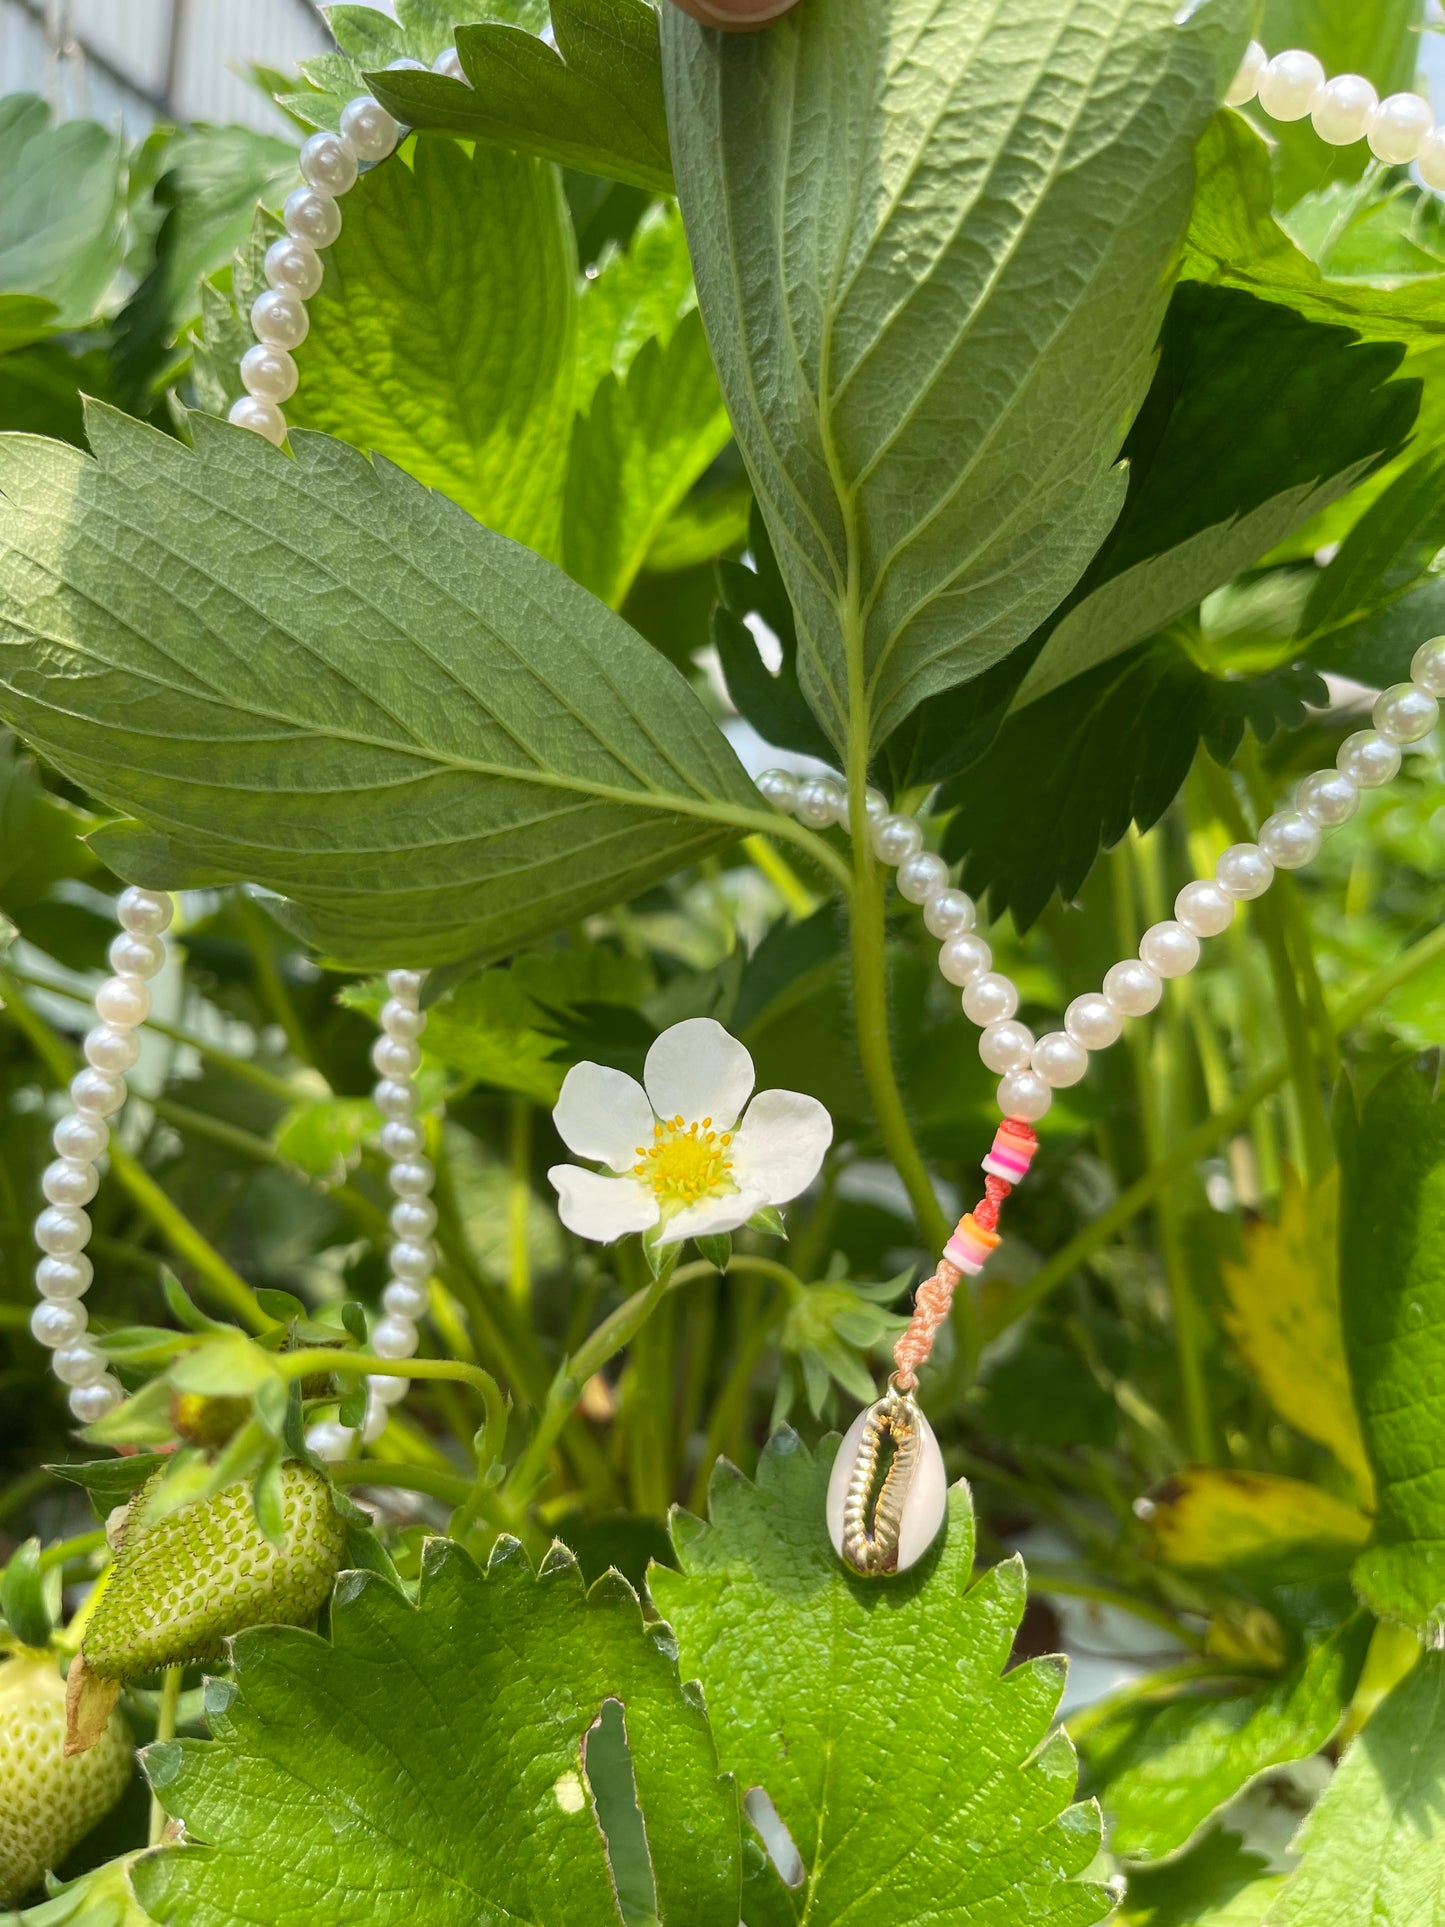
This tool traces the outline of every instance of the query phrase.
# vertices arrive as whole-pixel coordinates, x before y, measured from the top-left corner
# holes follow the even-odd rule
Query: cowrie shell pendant
[[[942,1456],[935,1435],[911,1394],[894,1389],[858,1416],[843,1439],[829,1480],[826,1523],[835,1549],[845,1564],[862,1577],[880,1577],[907,1570],[927,1551],[944,1523],[947,1501],[947,1482]]]

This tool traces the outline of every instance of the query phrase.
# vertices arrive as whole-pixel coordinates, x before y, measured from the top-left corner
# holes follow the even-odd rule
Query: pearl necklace
[[[1000,1207],[1028,1171],[1053,1092],[1082,1080],[1091,1054],[1115,1043],[1125,1019],[1148,1015],[1160,1002],[1164,980],[1184,976],[1199,962],[1202,941],[1229,928],[1237,903],[1263,896],[1279,871],[1303,868],[1319,851],[1323,834],[1354,816],[1362,790],[1384,786],[1399,772],[1402,749],[1434,730],[1445,691],[1445,636],[1417,649],[1408,681],[1386,690],[1373,706],[1372,727],[1350,735],[1332,767],[1305,777],[1288,805],[1177,894],[1174,917],[1151,926],[1133,956],[1107,970],[1100,990],[1073,998],[1059,1028],[1038,1038],[1016,1018],[1020,995],[975,929],[977,908],[925,845],[921,825],[871,788],[866,799],[873,851],[941,944],[939,968],[980,1030],[980,1058],[998,1075],[1001,1123],[985,1160],[985,1197],[960,1220],[933,1273],[919,1288],[886,1395],[854,1420],[834,1463],[827,1501],[828,1528],[840,1558],[865,1577],[905,1570],[925,1553],[943,1524],[947,1489],[941,1451],[913,1393],[961,1278],[978,1275],[997,1244]],[[122,931],[109,950],[113,975],[95,994],[98,1023],[83,1040],[87,1065],[70,1084],[71,1111],[57,1124],[34,1235],[41,1250],[32,1334],[48,1348],[76,1419],[90,1424],[120,1404],[125,1392],[86,1333],[85,1293],[92,1282],[87,1205],[139,1045],[133,1033],[150,1013],[149,981],[162,969],[173,904],[169,895],[129,887],[117,901]],[[246,394],[229,409],[229,420],[279,445],[288,433],[282,407],[299,385],[293,352],[309,331],[305,303],[322,285],[321,253],[341,232],[340,198],[403,137],[399,122],[369,93],[346,104],[336,133],[316,132],[300,148],[302,182],[283,206],[284,232],[265,253],[266,288],[249,313],[256,341],[238,364]],[[393,1205],[383,1312],[368,1336],[375,1355],[399,1360],[415,1354],[435,1260],[434,1172],[417,1117],[424,970],[391,971],[372,1056]],[[1339,146],[1365,139],[1380,162],[1416,165],[1427,186],[1445,192],[1445,132],[1421,95],[1401,92],[1381,101],[1370,82],[1353,74],[1328,80],[1317,58],[1299,49],[1274,56],[1252,41],[1225,101],[1236,108],[1253,101],[1280,122],[1310,118],[1322,139]],[[770,804],[815,829],[850,826],[846,792],[840,781],[767,770],[756,785]],[[373,1444],[411,1381],[372,1375],[359,1439]],[[340,1459],[356,1449],[357,1433],[333,1420],[311,1425],[306,1442],[321,1458]],[[433,62],[435,71],[466,81],[454,47]],[[886,1476],[877,1478],[885,1444],[893,1448]]]

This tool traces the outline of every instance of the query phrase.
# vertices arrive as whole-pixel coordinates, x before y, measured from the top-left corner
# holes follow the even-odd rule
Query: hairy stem
[[[157,1712],[156,1743],[171,1740],[175,1735],[183,1668],[176,1664],[165,1669]],[[162,1841],[168,1817],[157,1796],[151,1793],[148,1843],[155,1847]]]

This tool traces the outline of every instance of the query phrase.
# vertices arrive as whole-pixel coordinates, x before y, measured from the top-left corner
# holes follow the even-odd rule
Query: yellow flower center
[[[652,1188],[665,1212],[680,1209],[704,1199],[736,1191],[731,1175],[731,1132],[714,1133],[710,1117],[687,1124],[680,1115],[655,1124],[652,1144],[636,1146],[638,1160],[632,1172]]]

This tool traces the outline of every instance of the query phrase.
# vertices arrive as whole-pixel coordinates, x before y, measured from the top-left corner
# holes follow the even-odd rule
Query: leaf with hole
[[[343,1575],[332,1606],[329,1640],[278,1628],[245,1633],[234,1644],[234,1678],[208,1687],[209,1742],[174,1741],[149,1749],[146,1767],[159,1796],[196,1845],[152,1855],[135,1872],[138,1894],[159,1921],[223,1927],[248,1916],[274,1927],[314,1927],[320,1903],[332,1918],[364,1917],[378,1927],[472,1927],[479,1921],[527,1920],[541,1927],[617,1927],[607,1823],[632,1846],[640,1823],[650,1868],[652,1916],[664,1927],[737,1927],[741,1855],[735,1791],[720,1776],[702,1707],[680,1684],[666,1629],[645,1627],[633,1591],[614,1574],[587,1593],[573,1560],[557,1549],[536,1578],[514,1541],[502,1541],[484,1576],[457,1545],[435,1539],[426,1546],[416,1605],[374,1572]],[[607,1701],[620,1702],[626,1748],[614,1744],[605,1797],[593,1757],[594,1731]]]
[[[15,437],[0,447],[0,712],[79,783],[143,823],[100,832],[107,860],[130,877],[163,886],[196,876],[252,880],[284,894],[291,927],[357,968],[503,955],[632,894],[752,829],[774,827],[731,750],[686,682],[617,617],[546,562],[487,530],[398,471],[323,436],[297,434],[291,460],[258,437],[194,415],[194,451],[120,416],[97,410],[90,419],[97,461],[63,445]]]

